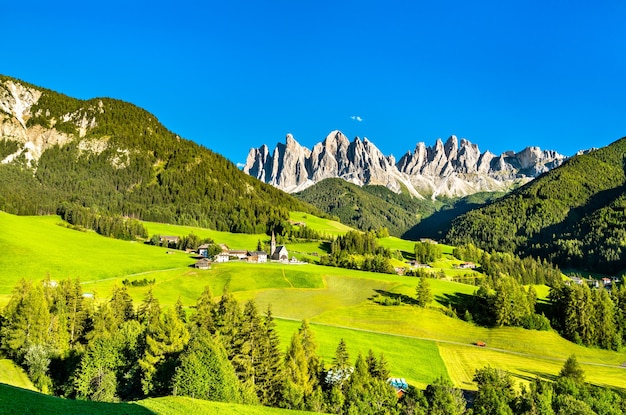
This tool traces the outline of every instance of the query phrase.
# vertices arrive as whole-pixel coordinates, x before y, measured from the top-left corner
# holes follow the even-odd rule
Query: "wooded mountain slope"
[[[614,273],[626,267],[626,207],[625,176],[626,137],[606,147],[574,157],[566,162],[562,166],[547,173],[490,205],[470,212],[458,218],[453,222],[447,238],[450,243],[457,244],[471,240],[484,249],[516,252],[522,254],[538,255],[549,258],[563,267],[579,267]]]
[[[191,141],[184,139],[169,131],[150,113],[129,103],[107,98],[79,100],[0,75],[0,160],[5,160],[0,166],[0,209],[11,213],[24,214],[54,214],[62,201],[88,207],[106,214],[119,214],[154,221],[203,226],[214,229],[250,233],[265,232],[279,222],[288,220],[288,211],[295,210],[321,214],[318,210],[269,185],[264,184],[238,170],[235,165],[223,157]],[[28,150],[36,146],[42,150],[39,158],[33,159]],[[50,137],[54,137],[57,143],[52,145]],[[31,105],[25,112],[24,105]]]
[[[420,221],[421,217],[432,214],[435,210],[436,205],[441,203],[428,200],[414,198],[407,194],[397,194],[383,186],[366,186],[360,187],[338,178],[331,178],[322,181],[300,192],[295,194],[296,197],[315,206],[325,212],[338,217],[342,223],[349,225],[364,231],[375,230],[386,227],[391,235],[401,236],[413,226]]]

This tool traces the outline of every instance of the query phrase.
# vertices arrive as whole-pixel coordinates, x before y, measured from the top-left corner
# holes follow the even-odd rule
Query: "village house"
[[[159,241],[162,246],[165,242],[169,246],[175,246],[180,242],[180,238],[177,236],[170,236],[164,235],[159,237]]]
[[[246,250],[238,250],[230,249],[232,250],[228,250],[228,254],[231,258],[232,257],[236,258],[240,260],[244,260],[247,259],[248,253],[248,251]]]
[[[463,262],[463,263],[456,265],[455,268],[460,269],[474,269],[476,268],[476,264],[471,262]]]
[[[211,261],[207,258],[202,258],[196,262],[194,266],[195,266],[196,269],[207,270],[211,268]]]
[[[402,397],[406,392],[408,389],[408,384],[404,378],[389,378],[387,381],[389,385],[393,387],[396,393],[398,399]]]
[[[226,252],[221,252],[214,257],[214,262],[219,263],[228,262],[230,259],[230,255]]]
[[[266,252],[262,251],[256,251],[252,252],[248,252],[247,261],[253,263],[265,263],[267,262],[267,258],[268,256]]]
[[[197,250],[198,255],[205,258],[208,258],[208,253],[209,245],[207,244],[202,244],[204,245],[200,245]]]

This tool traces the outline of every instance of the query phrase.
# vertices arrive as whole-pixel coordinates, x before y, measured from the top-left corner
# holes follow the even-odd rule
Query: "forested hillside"
[[[484,249],[515,252],[549,258],[562,267],[583,267],[614,274],[626,266],[626,253],[623,248],[626,237],[626,206],[624,162],[626,151],[626,137],[608,146],[570,159],[562,166],[549,172],[492,204],[470,212],[455,220],[447,237],[449,242],[456,244],[472,241]]]
[[[0,209],[11,213],[24,214],[44,214],[55,213],[63,201],[92,209],[100,213],[129,216],[146,220],[201,226],[219,230],[252,233],[266,232],[278,223],[287,221],[290,209],[321,214],[316,209],[239,171],[235,165],[223,157],[191,141],[183,139],[161,125],[154,115],[129,103],[107,98],[78,100],[7,77],[0,77],[0,98],[3,109],[0,113],[0,124],[3,128],[0,138],[0,159],[11,162],[0,164]],[[11,112],[11,104],[18,87],[35,97],[25,103],[32,105],[26,113]],[[27,156],[27,150],[38,145],[43,151],[38,159]],[[21,109],[25,106],[23,102],[13,107]],[[50,137],[59,137],[53,146]],[[3,131],[13,131],[12,135]]]
[[[414,198],[406,194],[397,194],[383,186],[359,186],[349,183],[342,179],[327,179],[294,195],[298,198],[314,205],[326,213],[336,216],[344,223],[364,231],[375,230],[386,227],[391,235],[400,236],[420,221],[421,217],[426,216],[435,211],[435,202]]]
[[[381,185],[368,185],[361,187],[350,183],[342,179],[326,179],[294,195],[301,200],[311,204],[328,214],[338,217],[341,222],[364,231],[377,230],[386,227],[391,235],[413,240],[423,237],[439,238],[447,232],[451,220],[473,208],[479,207],[490,201],[502,196],[503,192],[489,192],[477,193],[463,198],[430,200],[413,197],[406,193],[398,194]]]

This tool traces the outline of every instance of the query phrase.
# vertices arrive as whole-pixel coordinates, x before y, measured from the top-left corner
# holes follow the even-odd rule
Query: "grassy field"
[[[322,235],[337,236],[342,235],[349,231],[354,229],[339,222],[321,218],[301,212],[290,212],[290,220],[297,222],[301,222],[306,224],[306,226],[322,234]]]
[[[7,415],[21,415],[25,414],[36,415],[78,415],[91,414],[114,415],[146,415],[159,413],[136,404],[126,403],[106,403],[87,401],[78,401],[59,398],[46,395],[36,392],[0,383],[0,413]],[[172,412],[160,412],[163,413],[174,413]]]
[[[174,415],[178,414],[219,415],[234,415],[247,414],[251,415],[310,414],[310,412],[293,411],[269,407],[242,405],[207,401],[183,397],[170,397],[147,399],[131,403],[106,403],[63,399],[42,394],[25,389],[0,383],[0,412],[4,415],[78,415],[91,414],[114,415]]]
[[[141,273],[177,268],[186,268],[195,261],[181,251],[167,256],[165,249],[134,242],[105,238],[93,232],[83,232],[56,225],[62,222],[58,216],[19,217],[0,212],[0,294],[0,308],[6,304],[13,288],[20,279],[41,280],[47,277],[53,280],[78,278],[83,282],[99,281],[115,278],[123,278]]]
[[[0,358],[0,381],[23,389],[36,390],[36,389],[28,377],[24,370],[17,366],[12,360]]]
[[[187,414],[200,415],[239,415],[243,414],[250,415],[277,415],[281,414],[286,415],[311,414],[311,412],[295,411],[283,409],[260,406],[255,406],[216,402],[205,401],[186,397],[163,397],[138,401],[137,404],[152,411],[151,413],[163,415]]]
[[[113,286],[122,284],[123,279],[154,279],[152,287],[128,287],[129,293],[139,303],[150,288],[164,307],[172,306],[179,298],[190,313],[204,287],[209,285],[217,299],[227,285],[241,303],[252,298],[263,313],[271,303],[284,348],[304,317],[309,320],[317,336],[321,354],[327,363],[331,360],[340,339],[345,338],[352,359],[371,348],[376,353],[384,352],[394,376],[403,377],[422,387],[439,375],[448,376],[457,386],[474,389],[471,379],[475,370],[487,364],[505,369],[521,380],[541,376],[549,379],[557,374],[566,358],[575,353],[591,382],[626,388],[626,370],[620,367],[626,360],[626,354],[578,346],[551,332],[530,331],[517,328],[484,329],[444,314],[448,296],[473,293],[477,287],[443,280],[430,279],[435,300],[427,310],[411,305],[418,279],[411,277],[373,273],[314,265],[224,263],[214,264],[211,270],[195,270],[193,256],[180,252],[168,255],[166,249],[102,237],[92,232],[80,232],[56,225],[61,222],[58,217],[18,217],[0,212],[0,306],[5,305],[15,284],[22,277],[34,280],[80,277],[85,292],[93,292],[100,301],[108,298]],[[237,248],[247,248],[246,244],[256,245],[259,235],[241,235],[148,223],[150,234],[185,235],[191,232]],[[15,372],[0,361],[0,381],[30,387]],[[444,258],[435,264],[450,277],[459,270],[453,270],[452,247],[444,247]],[[385,246],[411,253],[414,243],[386,237],[380,242]],[[401,306],[382,306],[371,300],[377,295],[404,299]],[[289,247],[304,253],[323,251],[319,244],[311,243]],[[330,227],[330,222],[296,215],[293,220],[312,221],[310,226]],[[547,287],[536,287],[541,298],[547,295]],[[171,405],[169,401],[154,400],[153,405]],[[488,347],[480,348],[473,345],[477,341],[485,341]]]

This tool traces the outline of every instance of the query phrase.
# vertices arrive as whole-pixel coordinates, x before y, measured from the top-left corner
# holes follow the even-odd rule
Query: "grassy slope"
[[[305,414],[305,412],[295,411],[259,406],[251,406],[208,401],[183,397],[169,397],[148,399],[131,403],[106,403],[86,401],[67,400],[0,383],[0,413],[10,415],[20,415],[24,414],[37,415],[78,415],[91,414],[114,415],[146,415],[153,414],[168,415],[172,414],[225,415],[237,415],[241,414],[260,415],[287,414]]]
[[[374,304],[369,298],[378,293],[414,296],[417,280],[413,278],[310,265],[256,264],[233,263],[215,264],[212,270],[199,271],[189,267],[194,258],[179,252],[173,255],[165,255],[166,250],[137,243],[118,241],[57,226],[58,217],[17,217],[0,213],[0,227],[5,231],[0,234],[0,251],[7,254],[0,257],[0,292],[7,301],[11,286],[22,276],[39,280],[49,271],[52,278],[81,277],[86,291],[96,291],[99,298],[106,298],[114,284],[120,284],[124,278],[155,278],[154,293],[165,306],[172,305],[180,297],[185,307],[191,307],[206,285],[211,287],[215,296],[219,296],[227,283],[240,302],[253,298],[262,311],[271,303],[284,348],[303,317],[310,320],[317,336],[321,354],[327,362],[331,359],[340,338],[345,338],[352,357],[371,348],[377,353],[384,352],[394,375],[404,377],[419,385],[430,382],[444,369],[457,386],[470,387],[473,371],[486,363],[509,370],[521,379],[536,374],[555,376],[568,355],[575,353],[581,362],[616,365],[626,361],[626,354],[581,347],[566,341],[554,333],[529,331],[517,328],[485,329],[451,318],[438,311],[444,305],[434,302],[433,308],[425,310],[408,305],[386,307]],[[626,388],[624,369],[586,365],[587,377],[592,382]],[[431,286],[436,299],[442,300],[446,294],[459,293],[472,294],[476,287],[442,280],[431,280]],[[135,301],[141,301],[149,287],[132,287],[128,289]],[[392,239],[386,242],[397,249],[412,250],[413,243]],[[243,245],[247,236],[227,234],[234,248]],[[483,349],[471,346],[477,340],[487,341],[488,347]],[[450,273],[450,262],[445,260],[437,264]],[[59,269],[51,273],[48,257]],[[166,227],[164,234],[179,234]],[[28,266],[32,268],[30,274],[21,271]],[[449,255],[451,247],[445,247],[444,256]],[[136,277],[127,275],[148,272]],[[229,242],[215,237],[216,242]]]
[[[28,377],[24,370],[17,366],[12,360],[6,359],[0,359],[0,381],[20,388],[31,390],[36,390],[36,389]]]
[[[317,231],[323,235],[330,235],[335,236],[342,235],[351,230],[354,229],[339,222],[321,218],[302,212],[290,212],[290,220],[297,222],[304,222],[309,227]]]
[[[242,414],[251,415],[271,415],[282,414],[286,415],[311,414],[311,412],[295,411],[283,409],[260,406],[255,406],[227,403],[206,401],[184,397],[166,397],[162,398],[147,399],[137,402],[137,404],[149,409],[154,413],[166,415],[173,414],[215,415],[238,415]]]
[[[50,396],[0,383],[0,411],[2,414],[21,415],[25,414],[38,415],[74,415],[92,414],[115,415],[145,415],[157,413],[138,405],[127,403],[105,403],[86,401],[80,401],[68,400]]]
[[[165,255],[166,249],[145,245],[141,243],[124,241],[101,237],[93,232],[81,232],[56,225],[62,221],[55,216],[21,217],[0,212],[0,272],[0,307],[5,305],[16,282],[23,278],[34,280],[42,280],[48,276],[53,280],[72,278],[80,278],[81,282],[99,281],[127,276],[150,271],[159,271],[176,268],[186,268],[195,261],[181,251],[171,255]],[[98,284],[94,284],[92,288],[96,289]],[[90,291],[92,286],[84,290]]]

